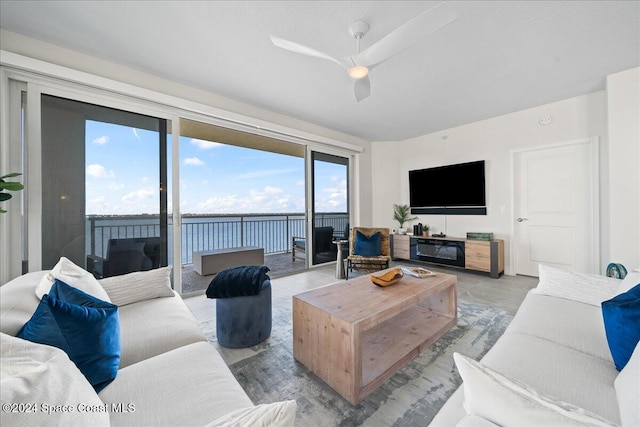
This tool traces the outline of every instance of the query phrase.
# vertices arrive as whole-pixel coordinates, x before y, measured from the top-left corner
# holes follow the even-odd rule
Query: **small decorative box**
[[[467,232],[467,239],[470,240],[474,240],[489,241],[493,240],[493,233],[473,232]]]

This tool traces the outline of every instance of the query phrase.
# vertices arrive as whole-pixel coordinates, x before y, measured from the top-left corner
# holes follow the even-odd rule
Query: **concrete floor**
[[[436,272],[456,275],[458,279],[457,286],[457,294],[459,299],[482,304],[499,308],[513,314],[517,311],[527,292],[538,284],[538,279],[526,276],[502,276],[498,279],[492,279],[487,274],[468,272],[461,269],[419,264]],[[296,294],[330,284],[339,280],[335,278],[335,265],[332,263],[302,272],[272,279],[272,294],[273,304],[291,304],[291,297]],[[200,322],[206,323],[207,327],[215,329],[215,300],[207,299],[203,294],[185,297],[185,302]],[[419,265],[406,262],[392,262],[392,266],[405,265]],[[224,351],[222,347],[216,346],[219,350]]]

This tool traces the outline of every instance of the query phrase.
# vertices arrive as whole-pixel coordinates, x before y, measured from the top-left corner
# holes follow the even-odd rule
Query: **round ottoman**
[[[270,280],[265,280],[258,295],[224,298],[217,298],[216,303],[216,333],[219,344],[228,348],[244,348],[256,345],[263,341],[270,336],[272,325],[272,297]]]

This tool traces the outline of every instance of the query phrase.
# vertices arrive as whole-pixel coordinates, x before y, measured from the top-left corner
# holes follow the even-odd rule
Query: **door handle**
[[[517,222],[521,222],[526,221],[529,219],[527,218],[517,218]]]

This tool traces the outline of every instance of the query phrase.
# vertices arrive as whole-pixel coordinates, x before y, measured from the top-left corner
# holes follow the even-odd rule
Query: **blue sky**
[[[181,212],[186,213],[255,213],[304,212],[304,159],[189,138],[181,137],[180,152],[180,162]],[[87,214],[126,214],[157,213],[159,193],[157,133],[129,127],[87,120],[86,133],[86,193]],[[324,162],[316,162],[316,211],[321,212],[346,212],[346,167]]]

